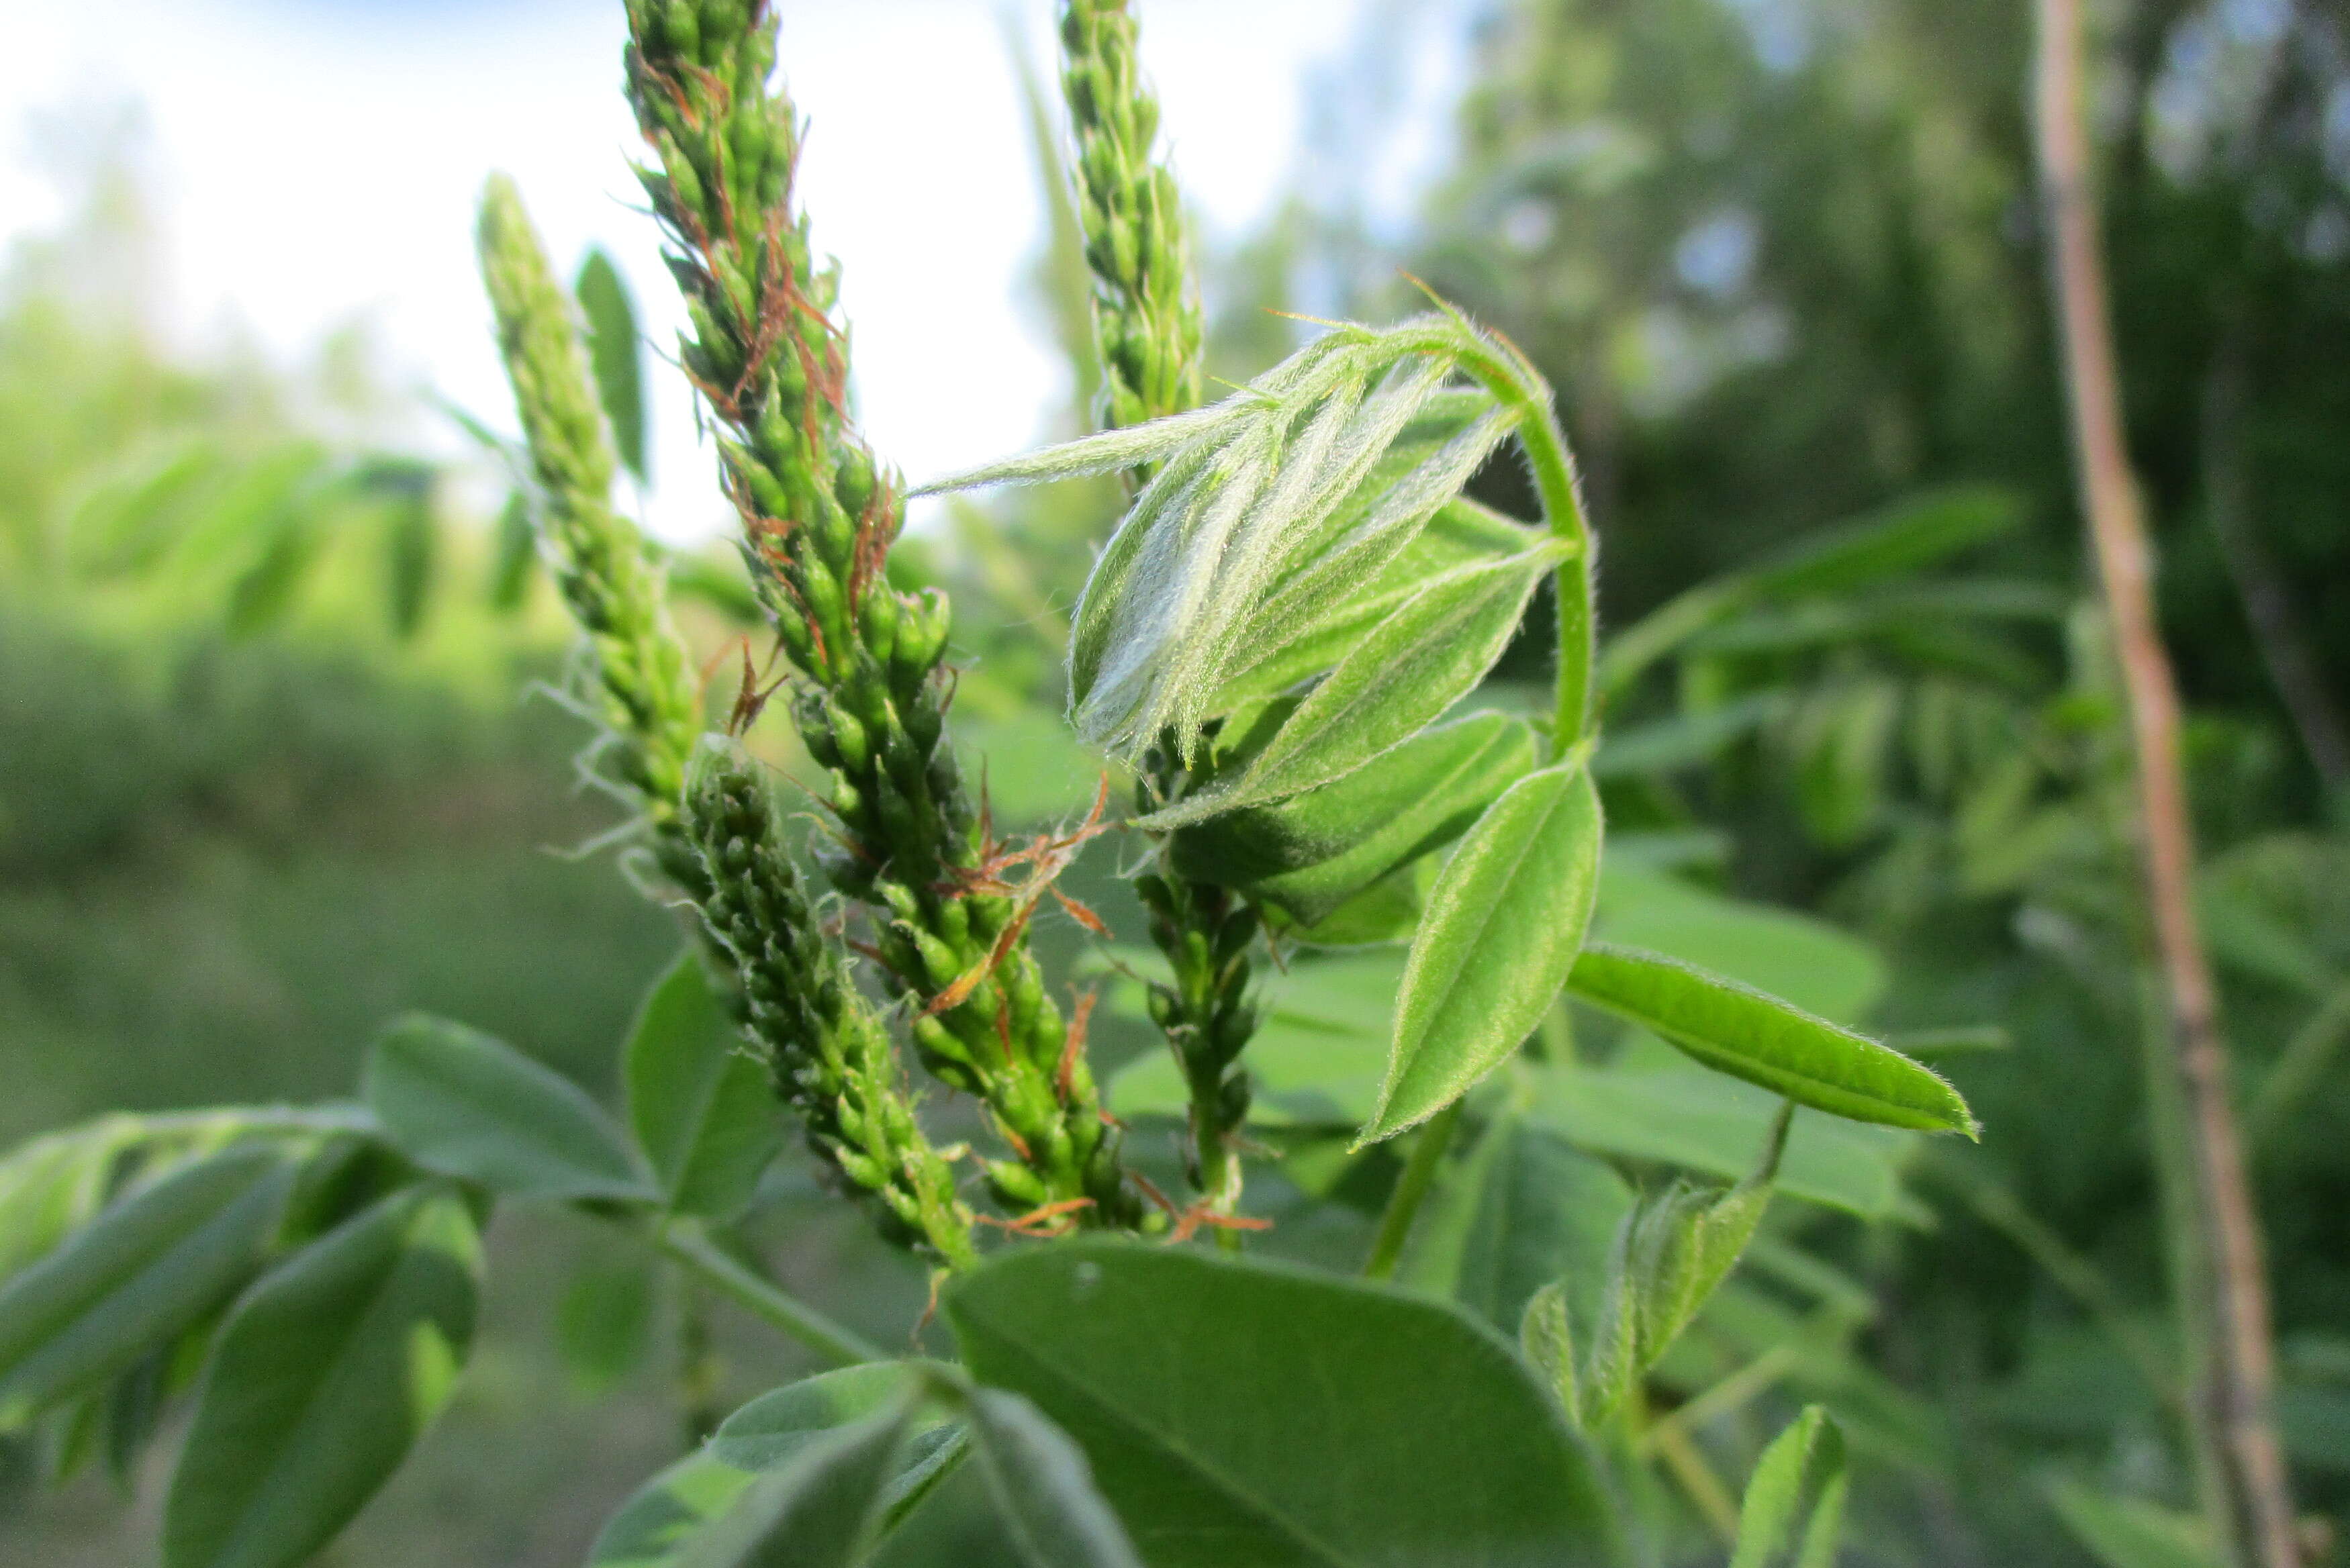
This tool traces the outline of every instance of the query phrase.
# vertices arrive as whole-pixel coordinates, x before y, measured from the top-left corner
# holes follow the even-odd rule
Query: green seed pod
[[[985,1168],[989,1182],[999,1200],[1008,1208],[1017,1210],[1031,1210],[1044,1206],[1049,1199],[1049,1193],[1041,1179],[1026,1167],[1009,1161],[994,1161]]]
[[[872,761],[869,739],[864,725],[845,709],[827,698],[823,701],[822,724],[803,728],[820,728],[830,736],[839,760],[835,765],[860,774],[868,769]]]

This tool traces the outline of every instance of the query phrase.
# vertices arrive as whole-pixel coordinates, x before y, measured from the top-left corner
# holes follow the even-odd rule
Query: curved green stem
[[[1555,538],[1573,547],[1559,566],[1556,579],[1556,607],[1559,640],[1552,755],[1563,756],[1591,729],[1593,716],[1593,674],[1596,661],[1596,547],[1581,500],[1574,460],[1556,415],[1552,389],[1523,357],[1488,347],[1480,334],[1477,348],[1458,349],[1458,367],[1519,415],[1518,434],[1529,465],[1544,523]]]
[[[1461,1115],[1464,1102],[1456,1098],[1422,1127],[1386,1209],[1363,1272],[1366,1278],[1384,1280],[1393,1277],[1418,1211],[1431,1187]]]
[[[674,1221],[653,1231],[650,1238],[658,1250],[711,1288],[838,1366],[888,1359],[887,1352],[773,1284],[715,1245],[699,1227]]]

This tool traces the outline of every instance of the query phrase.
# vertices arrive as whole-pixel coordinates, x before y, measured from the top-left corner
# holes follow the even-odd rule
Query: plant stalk
[[[1462,1114],[1464,1101],[1456,1098],[1421,1128],[1383,1215],[1363,1272],[1365,1278],[1385,1280],[1393,1278],[1418,1211],[1432,1186]]]
[[[2188,1188],[2173,1210],[2187,1224],[2173,1251],[2192,1262],[2178,1284],[2189,1336],[2189,1419],[2198,1428],[2216,1545],[2231,1568],[2293,1568],[2298,1559],[2287,1480],[2271,1408],[2272,1351],[2260,1237],[2230,1095],[2214,988],[2195,918],[2192,892],[2193,848],[2179,752],[2178,694],[2155,615],[2150,550],[2124,441],[2119,387],[2093,196],[2084,110],[2080,0],[2038,0],[2035,128],[2044,209],[2052,242],[2052,295],[2070,403],[2078,488],[2113,628],[2135,753],[2138,831],[2154,940],[2164,982],[2168,1027],[2149,1065],[2176,1098],[2181,1158],[2163,1162]]]
[[[697,1228],[673,1221],[658,1229],[651,1236],[658,1250],[714,1291],[840,1367],[889,1358],[887,1352],[768,1282],[722,1250]]]
[[[1517,431],[1532,474],[1544,523],[1555,537],[1573,547],[1555,576],[1558,654],[1551,755],[1565,757],[1593,726],[1594,673],[1597,659],[1596,597],[1596,542],[1586,514],[1574,459],[1557,418],[1552,390],[1533,366],[1517,354],[1485,351],[1461,354],[1459,367],[1521,416]]]

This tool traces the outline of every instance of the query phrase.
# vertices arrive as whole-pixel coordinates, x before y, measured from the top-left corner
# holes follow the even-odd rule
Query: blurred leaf
[[[1501,1333],[1515,1333],[1534,1293],[1548,1282],[1563,1279],[1592,1306],[1609,1259],[1614,1234],[1632,1206],[1632,1191],[1609,1166],[1578,1152],[1556,1135],[1513,1112],[1494,1119],[1456,1176],[1441,1207],[1422,1220],[1406,1276],[1413,1283],[1440,1290]]]
[[[1811,1406],[1765,1449],[1750,1478],[1741,1511],[1739,1532],[1730,1568],[1834,1568],[1846,1485],[1843,1432],[1820,1406]]]
[[[1546,1063],[1534,1073],[1535,1097],[1528,1115],[1582,1149],[1669,1164],[1732,1179],[1742,1175],[1779,1106],[1776,1097],[1741,1082],[1677,1063],[1659,1071]],[[1797,1116],[1776,1181],[1779,1190],[1876,1220],[1917,1213],[1899,1183],[1899,1168],[1914,1142],[1914,1134],[1834,1118]]]
[[[104,1201],[115,1166],[125,1148],[138,1141],[140,1125],[137,1117],[117,1115],[31,1140],[0,1159],[0,1285],[52,1251],[73,1231],[88,1221]]]
[[[1778,692],[1762,692],[1703,711],[1610,729],[1592,763],[1593,774],[1601,780],[1673,771],[1710,760],[1726,747],[1760,729],[1784,707],[1784,697]]]
[[[1084,1452],[1029,1400],[1015,1393],[985,1387],[972,1390],[968,1403],[972,1442],[998,1514],[1030,1568],[1142,1568],[1142,1563],[1114,1511],[1097,1490]]]
[[[237,1290],[258,1267],[283,1208],[293,1174],[275,1151],[246,1147],[226,1150],[182,1168],[107,1208],[90,1225],[0,1288],[0,1430],[74,1395],[90,1391],[190,1327]]]
[[[1451,1309],[1373,1286],[1282,1267],[1124,1244],[1068,1243],[999,1254],[949,1285],[943,1308],[970,1368],[983,1383],[1024,1394],[1082,1448],[1098,1486],[1151,1568],[1419,1563],[1476,1561],[1575,1563],[1605,1560],[1610,1511],[1588,1462],[1549,1399],[1503,1343]]]
[[[575,1273],[556,1306],[556,1342],[576,1392],[590,1397],[607,1392],[642,1366],[651,1347],[658,1304],[659,1274],[648,1260],[625,1258],[608,1262],[590,1262]]]
[[[1596,898],[1602,836],[1599,801],[1586,769],[1569,763],[1531,774],[1509,788],[1474,825],[1438,877],[1407,961],[1396,1013],[1393,1055],[1378,1106],[1359,1142],[1383,1139],[1433,1115],[1466,1091],[1520,1044],[1550,1009],[1581,948]]]
[[[1655,950],[1737,980],[1821,1016],[1847,1024],[1861,1019],[1887,988],[1887,965],[1872,946],[1815,918],[1799,912],[1724,897],[1682,879],[1636,865],[1620,837],[1614,836],[1601,877],[1595,929],[1607,941]]]
[[[750,1487],[755,1477],[701,1451],[675,1463],[641,1488],[606,1522],[589,1552],[589,1568],[677,1568],[704,1528],[728,1511]]]
[[[2116,1497],[2068,1480],[2052,1479],[2044,1484],[2050,1501],[2074,1537],[2106,1568],[2215,1568],[2219,1559],[2211,1552],[2199,1518],[2139,1500]]]
[[[300,1252],[265,1276],[240,1303],[223,1331],[166,1506],[163,1533],[165,1568],[296,1568],[328,1542],[381,1487],[446,1403],[472,1342],[481,1262],[479,1238],[468,1206],[456,1191],[436,1184],[397,1194]]]
[[[659,1199],[639,1174],[619,1130],[577,1085],[499,1041],[447,1021],[412,1014],[381,1034],[368,1056],[362,1093],[394,1144],[424,1168],[515,1196],[653,1201]]]
[[[587,351],[601,405],[610,425],[615,448],[622,462],[641,485],[649,483],[646,402],[642,382],[642,348],[632,299],[624,281],[606,251],[594,247],[584,259],[574,287],[585,317]]]
[[[402,640],[412,639],[421,628],[431,600],[438,554],[438,528],[429,490],[412,496],[401,498],[390,506],[385,515],[388,613],[392,631]]]
[[[520,488],[510,492],[496,522],[489,599],[493,607],[504,613],[517,610],[525,604],[537,563],[536,535],[528,497]]]
[[[753,1056],[710,982],[698,953],[688,949],[655,983],[639,1010],[624,1049],[622,1064],[630,1127],[671,1210],[723,1221],[748,1204],[759,1178],[783,1146],[783,1113],[767,1069]]]
[[[1870,1040],[1742,984],[1659,955],[1595,943],[1584,950],[1566,983],[1576,998],[1645,1025],[1707,1066],[1752,1082],[1805,1105],[1853,1119],[1931,1131],[1954,1131],[1975,1137],[1975,1123],[1957,1092],[1933,1072]]]

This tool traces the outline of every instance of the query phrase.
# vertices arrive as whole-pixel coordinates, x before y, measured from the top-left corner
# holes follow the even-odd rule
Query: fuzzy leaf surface
[[[1846,1490],[1845,1445],[1841,1429],[1821,1407],[1813,1405],[1767,1447],[1755,1466],[1742,1505],[1739,1530],[1730,1568],[1833,1568]]]
[[[1509,788],[1473,826],[1438,877],[1406,965],[1397,1012],[1388,1077],[1361,1142],[1378,1141],[1425,1120],[1465,1092],[1528,1036],[1552,1004],[1583,946],[1596,894],[1603,831],[1599,801],[1586,768],[1562,763],[1528,775]]]
[[[1851,1119],[1916,1129],[1975,1134],[1975,1123],[1960,1096],[1941,1076],[1877,1043],[1752,988],[1658,954],[1594,943],[1575,963],[1566,983],[1576,998],[1643,1024],[1702,1064],[1796,1101]]]
[[[481,1263],[479,1236],[466,1202],[452,1189],[435,1184],[395,1194],[307,1248],[265,1277],[240,1303],[224,1328],[167,1503],[163,1536],[165,1568],[291,1568],[308,1560],[380,1490],[447,1401],[473,1336]]]
[[[578,1085],[500,1041],[444,1020],[414,1015],[395,1024],[375,1044],[363,1075],[363,1095],[394,1144],[421,1167],[515,1196],[649,1201],[657,1197],[640,1176],[620,1130]]]
[[[1610,1515],[1588,1461],[1553,1403],[1505,1344],[1453,1309],[1387,1289],[1281,1266],[1117,1243],[1071,1243],[1000,1254],[950,1286],[943,1306],[967,1365],[984,1384],[1022,1393],[1082,1447],[1097,1483],[1150,1568],[1490,1568],[1533,1563],[1569,1565],[1607,1561]]]
[[[1170,829],[1239,807],[1285,798],[1346,776],[1418,733],[1476,687],[1503,651],[1537,583],[1555,564],[1554,552],[1539,549],[1503,561],[1458,569],[1430,582],[1390,613],[1339,661],[1238,775],[1142,819],[1148,828]]]
[[[1500,794],[1534,767],[1534,738],[1523,722],[1489,712],[1427,732],[1399,745],[1377,766],[1284,801],[1227,813],[1174,833],[1168,847],[1171,866],[1187,877],[1237,888],[1312,927],[1390,873],[1461,835]]]

